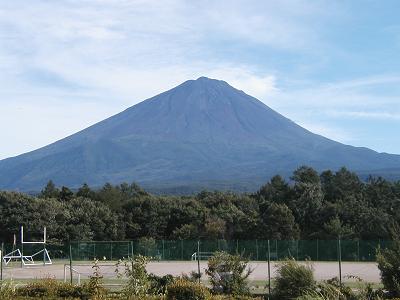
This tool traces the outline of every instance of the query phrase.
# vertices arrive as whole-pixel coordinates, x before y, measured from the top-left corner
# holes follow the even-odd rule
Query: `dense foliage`
[[[341,283],[335,278],[317,283],[314,279],[313,269],[310,264],[305,265],[292,260],[283,261],[278,266],[273,287],[272,294],[249,294],[247,281],[242,271],[248,268],[247,260],[239,255],[233,256],[223,252],[215,254],[218,258],[211,257],[208,262],[208,271],[216,268],[222,271],[220,275],[226,277],[241,277],[245,280],[233,280],[235,289],[230,288],[216,291],[216,282],[212,282],[212,289],[199,282],[195,278],[186,276],[178,277],[167,275],[160,277],[156,275],[147,273],[145,267],[150,257],[136,256],[125,261],[125,270],[122,274],[127,280],[121,281],[119,288],[106,289],[103,284],[103,278],[97,261],[94,262],[92,276],[80,286],[58,281],[52,278],[36,279],[24,285],[17,285],[12,281],[0,281],[0,300],[23,299],[62,299],[99,300],[106,299],[157,300],[239,300],[262,299],[281,300],[285,299],[308,300],[373,300],[394,299],[391,290],[373,289],[371,285],[359,279],[357,286],[352,288]],[[216,273],[214,272],[206,272],[210,280]],[[119,269],[121,262],[118,262],[115,268]],[[156,289],[148,288],[157,285]],[[242,286],[237,290],[238,285]]]
[[[380,271],[381,275],[382,282],[385,288],[391,296],[396,297],[400,297],[400,241],[397,239],[394,244],[394,246],[390,249],[380,249],[377,256],[378,267]]]
[[[182,279],[178,279],[168,286],[166,299],[169,300],[206,300],[211,298],[211,294],[206,287],[198,283],[196,283]]]
[[[149,194],[137,185],[124,183],[116,186],[107,183],[101,189],[92,189],[86,184],[74,191],[66,187],[58,188],[50,181],[39,195],[31,196],[16,192],[0,192],[0,238],[9,243],[21,225],[27,226],[30,232],[40,232],[45,224],[48,228],[51,242],[73,240],[108,240],[137,239],[143,237],[159,239],[195,239],[199,238],[216,239],[330,239],[338,238],[383,239],[390,238],[392,230],[400,225],[400,182],[392,182],[379,178],[369,178],[365,183],[355,174],[343,168],[336,172],[326,171],[320,174],[310,167],[301,167],[294,172],[289,182],[279,176],[275,176],[254,194],[237,194],[230,192],[201,192],[196,195],[182,196],[162,196]]]
[[[231,255],[225,252],[217,252],[208,260],[208,267],[205,272],[209,276],[212,289],[214,293],[230,294],[235,296],[240,295],[249,295],[250,291],[248,287],[248,278],[252,271],[248,266],[248,261],[239,255]]]
[[[295,261],[290,259],[280,263],[276,269],[275,286],[274,291],[275,291],[274,295],[276,299],[295,299],[303,295],[307,292],[311,290],[315,290],[316,283],[311,265],[300,265]]]

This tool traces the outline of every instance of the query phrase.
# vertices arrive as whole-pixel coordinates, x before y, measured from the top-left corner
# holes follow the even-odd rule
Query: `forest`
[[[14,234],[18,233],[20,225],[24,225],[31,232],[41,232],[43,226],[47,226],[50,242],[63,242],[75,240],[118,240],[147,238],[176,240],[183,239],[321,239],[388,239],[400,229],[400,181],[392,182],[379,177],[371,177],[363,181],[355,173],[343,168],[335,172],[331,171],[318,172],[311,167],[303,166],[294,171],[290,179],[286,180],[278,175],[273,177],[255,193],[242,194],[230,192],[204,191],[197,194],[184,196],[156,195],[148,193],[135,183],[114,185],[107,183],[103,187],[95,189],[85,184],[75,191],[65,187],[58,187],[51,181],[44,187],[40,194],[33,196],[18,192],[0,191],[0,237],[5,242],[11,242]]]

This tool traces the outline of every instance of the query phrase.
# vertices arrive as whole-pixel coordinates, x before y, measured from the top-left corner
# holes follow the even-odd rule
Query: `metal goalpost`
[[[44,227],[43,232],[43,240],[39,241],[28,241],[24,240],[24,228],[22,225],[20,228],[20,235],[21,243],[20,248],[16,249],[2,257],[3,261],[6,266],[14,259],[21,261],[21,267],[25,266],[52,265],[52,261],[48,251],[46,247],[47,233],[46,227]],[[24,255],[24,245],[28,244],[32,245],[36,244],[43,245],[43,249],[37,251],[30,255]],[[42,258],[42,263],[36,263],[35,258],[41,256]]]

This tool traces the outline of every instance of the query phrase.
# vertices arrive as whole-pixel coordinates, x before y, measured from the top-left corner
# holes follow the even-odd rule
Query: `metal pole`
[[[341,259],[342,259],[341,256],[341,241],[339,236],[338,243],[338,253],[339,269],[339,282],[341,287],[342,283],[342,269],[341,262],[342,264]]]
[[[72,247],[70,242],[69,246],[69,250],[70,266],[70,283],[73,284],[73,276],[72,261]]]
[[[44,235],[43,242],[44,240],[43,247],[43,264],[45,267],[46,261],[46,235],[47,235],[46,231],[46,227],[44,227]]]
[[[198,279],[200,285],[201,282],[201,278],[200,263],[200,241],[198,241],[197,250],[197,256],[198,272]]]
[[[3,259],[4,247],[4,243],[2,243],[0,253],[0,279],[2,282],[3,278]]]
[[[267,257],[268,261],[268,299],[270,299],[271,291],[271,277],[270,260],[271,260],[270,255],[270,240],[268,240],[267,243],[268,253]]]
[[[24,243],[23,239],[24,237],[23,230],[23,226],[21,226],[21,268],[23,268],[24,250],[24,245],[23,247]]]

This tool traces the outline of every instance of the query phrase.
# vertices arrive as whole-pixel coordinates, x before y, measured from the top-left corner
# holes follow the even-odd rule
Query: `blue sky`
[[[186,80],[204,76],[222,79],[253,96],[309,130],[347,144],[369,147],[380,152],[400,153],[400,34],[400,1],[305,1],[297,0],[263,1],[182,1],[125,0],[36,1],[0,0],[0,155],[0,159],[30,151],[71,134]]]

